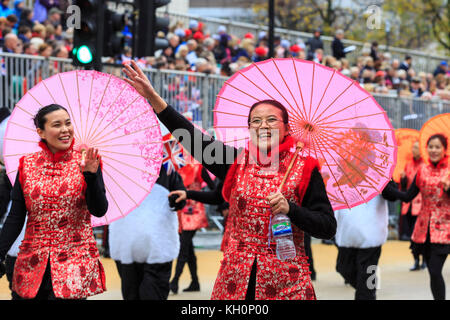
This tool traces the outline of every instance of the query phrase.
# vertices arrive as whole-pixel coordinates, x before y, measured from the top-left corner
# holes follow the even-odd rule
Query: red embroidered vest
[[[419,169],[416,180],[416,183],[419,188],[422,195],[422,210],[418,216],[412,236],[412,240],[417,243],[424,243],[426,240],[428,229],[429,228],[431,243],[450,244],[450,197],[444,192],[440,182],[442,178],[449,174],[449,158],[445,157],[435,166],[431,164],[424,165]]]
[[[205,208],[203,203],[194,200],[186,199],[186,204],[184,208],[178,212],[180,230],[190,230],[190,231],[208,227],[208,222]],[[182,178],[187,190],[200,191],[203,180],[201,176],[202,165],[187,165],[180,169],[179,173]]]
[[[408,162],[405,166],[405,172],[407,179],[407,190],[411,185],[415,176],[420,167],[424,163],[421,158],[418,160],[412,160]],[[420,192],[413,201],[409,203],[402,203],[401,214],[405,216],[411,205],[411,214],[416,217],[420,212],[422,205],[422,196]]]
[[[41,143],[42,151],[21,158],[19,170],[19,176],[25,200],[28,216],[25,234],[15,265],[12,288],[16,293],[25,298],[31,298],[35,297],[40,287],[47,264],[50,263],[53,290],[56,297],[70,299],[78,299],[101,293],[106,290],[104,270],[99,260],[99,255],[91,224],[91,216],[87,208],[85,197],[85,190],[86,184],[79,167],[81,160],[81,154],[69,148],[67,151],[53,154],[49,151],[45,144]]]
[[[230,236],[212,294],[212,299],[223,299],[227,300],[244,299],[246,294],[252,266],[255,259],[257,259],[256,290],[256,299],[315,299],[315,294],[310,278],[309,266],[303,244],[303,231],[292,224],[297,255],[294,259],[283,262],[277,259],[274,242],[270,246],[268,237],[271,213],[266,197],[276,192],[285,174],[293,153],[288,151],[284,151],[280,153],[280,164],[278,168],[264,168],[256,164],[249,164],[245,158],[242,164],[237,164],[234,173],[233,185],[229,199],[230,209],[228,218],[232,225],[227,224]],[[317,161],[311,158],[298,157],[293,167],[282,191],[287,200],[300,204],[309,182],[312,170],[318,165]]]

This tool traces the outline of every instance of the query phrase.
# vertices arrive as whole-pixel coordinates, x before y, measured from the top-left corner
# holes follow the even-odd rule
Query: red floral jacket
[[[303,240],[303,231],[294,225],[292,225],[297,256],[293,259],[286,261],[280,261],[276,256],[274,243],[269,244],[269,229],[271,213],[266,197],[277,190],[283,178],[293,154],[288,149],[280,152],[279,156],[280,162],[278,168],[264,168],[255,163],[251,164],[245,159],[239,164],[235,164],[230,168],[229,173],[233,178],[231,184],[228,175],[223,190],[224,198],[230,202],[229,220],[231,225],[227,225],[230,235],[212,294],[212,299],[223,299],[227,300],[244,299],[245,297],[253,263],[257,259],[256,292],[255,299],[288,299],[315,300],[316,298],[310,276],[309,265],[305,254]],[[316,159],[297,157],[285,185],[281,191],[288,201],[300,204],[303,196],[308,185],[312,170],[319,165]],[[247,150],[244,157],[249,158]]]
[[[444,191],[440,182],[443,177],[449,174],[449,157],[445,157],[435,166],[432,164],[423,165],[418,172],[416,178],[416,184],[422,195],[422,210],[418,216],[412,236],[412,240],[417,243],[425,243],[429,226],[430,238],[431,243],[450,244],[450,196]]]
[[[78,299],[101,293],[106,290],[104,270],[99,260],[99,254],[91,225],[91,216],[86,204],[85,193],[86,183],[79,167],[81,160],[81,154],[70,148],[66,151],[52,154],[45,144],[41,143],[42,151],[20,158],[19,177],[23,192],[28,213],[25,235],[20,247],[14,270],[12,288],[16,293],[25,298],[31,298],[35,297],[40,287],[47,264],[50,263],[52,284],[54,293],[57,298]]]

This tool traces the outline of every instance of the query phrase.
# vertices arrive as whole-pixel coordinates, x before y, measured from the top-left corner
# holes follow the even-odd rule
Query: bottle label
[[[290,222],[282,222],[272,225],[272,233],[274,237],[286,234],[288,234],[292,233],[291,225]]]

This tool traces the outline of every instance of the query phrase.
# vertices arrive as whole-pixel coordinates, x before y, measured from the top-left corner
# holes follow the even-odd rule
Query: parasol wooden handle
[[[304,146],[304,143],[299,141],[298,140],[295,152],[292,158],[285,174],[278,190],[281,191],[285,183],[290,172],[297,157],[299,152],[301,152]]]

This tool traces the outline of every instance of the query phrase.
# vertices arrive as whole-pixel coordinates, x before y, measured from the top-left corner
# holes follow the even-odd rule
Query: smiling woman
[[[328,239],[333,237],[336,231],[336,222],[320,171],[318,161],[310,157],[297,156],[292,150],[296,142],[290,135],[286,109],[276,100],[260,100],[251,107],[248,117],[248,128],[251,138],[246,149],[236,149],[228,146],[220,141],[209,138],[165,102],[154,89],[148,79],[135,62],[131,60],[131,65],[126,65],[124,71],[129,78],[124,79],[148,100],[161,121],[183,145],[188,150],[194,150],[200,145],[203,152],[212,146],[214,150],[220,150],[224,158],[210,164],[199,156],[195,159],[218,178],[224,180],[223,198],[230,203],[229,216],[233,222],[230,233],[230,237],[212,293],[212,299],[234,300],[239,299],[253,300],[258,299],[292,299],[315,300],[316,298],[309,271],[308,258],[305,254],[304,237],[305,232],[317,238]],[[268,234],[271,218],[277,214],[284,214],[291,218],[296,255],[293,259],[283,261],[278,259],[275,253],[275,245]],[[181,139],[176,129],[185,129],[192,139]],[[235,155],[231,163],[227,161],[229,153]]]
[[[16,293],[15,298],[36,299],[80,299],[103,292],[105,288],[105,275],[101,264],[91,224],[91,215],[98,217],[105,215],[108,207],[98,151],[93,149],[88,149],[82,166],[82,154],[74,149],[74,130],[67,110],[59,105],[53,104],[41,108],[33,119],[37,132],[41,138],[40,146],[43,150],[21,157],[18,172],[11,195],[12,203],[11,210],[0,234],[0,278],[3,263],[6,254],[21,231],[28,212],[25,234],[15,263],[12,284],[12,290]]]
[[[388,191],[390,195],[405,202],[410,202],[420,193],[422,196],[422,204],[420,213],[418,214],[411,239],[416,243],[418,252],[423,255],[430,275],[430,285],[434,300],[445,300],[445,284],[442,272],[445,261],[450,251],[450,185],[449,158],[446,154],[448,147],[448,141],[446,136],[442,134],[434,134],[427,139],[427,150],[429,158],[429,163],[424,163],[418,170],[410,186],[406,192],[401,192],[388,185]]]
[[[66,150],[69,148],[73,140],[74,131],[69,114],[65,108],[57,104],[53,104],[42,108],[39,110],[34,119],[34,123],[37,129],[37,132],[41,138],[41,141],[46,143],[48,147],[53,153]]]
[[[260,151],[268,152],[277,146],[280,145],[289,133],[288,114],[284,106],[277,101],[273,100],[265,100],[256,102],[250,109],[248,120],[250,133],[250,137],[254,145],[257,146]]]

